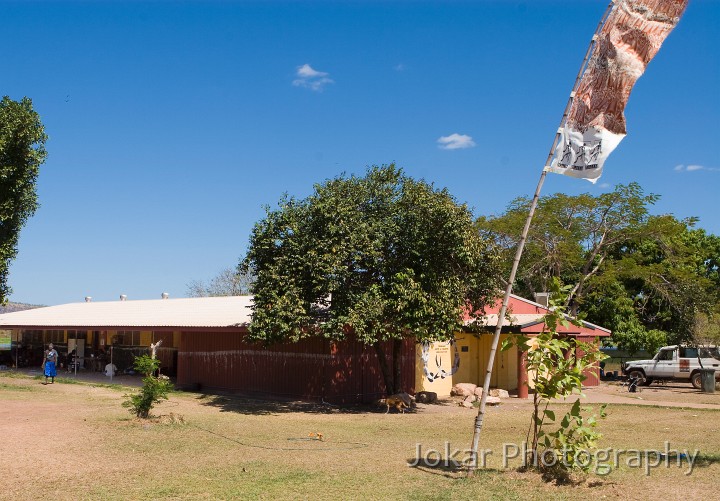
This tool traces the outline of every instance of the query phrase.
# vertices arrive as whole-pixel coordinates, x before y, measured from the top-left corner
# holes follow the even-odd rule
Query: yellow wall
[[[452,371],[454,356],[454,347],[447,342],[435,342],[430,344],[428,352],[427,363],[423,359],[423,344],[418,344],[416,348],[416,391],[428,391],[435,392],[440,396],[445,396],[449,395],[453,384],[453,379],[451,375],[447,374],[443,378],[443,372],[448,373]],[[428,377],[426,370],[432,376]]]
[[[479,338],[470,334],[456,333],[456,345],[458,348],[460,356],[460,364],[458,370],[453,376],[453,384],[460,382],[467,382],[476,383],[480,378],[479,372],[480,368],[479,361],[477,353],[479,345]],[[462,351],[465,347],[468,351]]]
[[[483,334],[478,336],[464,333],[456,333],[455,343],[439,342],[431,343],[426,362],[422,359],[422,345],[418,345],[416,363],[416,391],[430,391],[435,392],[440,396],[448,396],[453,385],[459,383],[472,383],[479,386],[483,386],[492,340],[492,334]],[[517,348],[513,347],[503,353],[500,349],[503,341],[508,338],[508,334],[502,334],[495,358],[490,387],[508,390],[517,390],[517,377],[518,361]],[[460,362],[454,374],[450,375],[455,357],[455,350],[457,350]],[[425,372],[430,373],[433,378],[432,382]],[[443,379],[443,369],[446,374]],[[467,351],[462,351],[465,346]]]
[[[500,349],[504,341],[508,338],[508,334],[501,334],[499,344],[495,356],[491,381],[491,387],[513,390],[517,390],[517,348],[514,347],[504,352]],[[492,342],[492,334],[482,334],[479,340],[480,345],[478,354],[480,367],[480,376],[477,381],[470,381],[479,385],[483,385]]]

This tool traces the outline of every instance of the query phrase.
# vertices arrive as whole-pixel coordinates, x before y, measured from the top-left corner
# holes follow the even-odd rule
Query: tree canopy
[[[370,167],[364,177],[343,176],[315,185],[313,194],[301,201],[287,195],[281,199],[276,209],[267,208],[265,218],[255,225],[244,266],[253,269],[256,275],[251,337],[264,342],[291,341],[318,335],[337,340],[353,335],[360,341],[377,349],[388,393],[398,391],[399,361],[395,356],[391,372],[380,343],[391,340],[396,344],[406,337],[422,340],[448,339],[463,326],[464,313],[480,311],[497,294],[498,258],[474,227],[472,213],[466,205],[458,204],[448,191],[408,177],[394,165]]]
[[[45,142],[47,138],[39,116],[33,109],[31,99],[25,98],[18,102],[6,96],[0,101],[0,305],[5,302],[11,291],[8,283],[9,265],[17,255],[17,247],[20,230],[34,213],[38,207],[36,184],[40,166],[46,158]]]
[[[533,293],[545,291],[550,280],[555,277],[572,286],[567,302],[573,314],[581,313],[590,321],[612,329],[614,342],[631,353],[643,348],[651,350],[665,343],[686,341],[691,337],[696,315],[713,311],[720,300],[720,282],[718,268],[720,261],[720,238],[695,227],[696,219],[679,220],[671,215],[651,215],[650,208],[660,196],[652,194],[646,195],[638,184],[617,185],[614,191],[596,196],[585,194],[574,196],[557,194],[541,198],[529,235],[514,288],[520,294],[531,298]],[[504,262],[509,265],[527,213],[529,199],[519,198],[510,205],[505,213],[495,217],[482,217],[476,222],[481,233],[495,242],[505,257]]]

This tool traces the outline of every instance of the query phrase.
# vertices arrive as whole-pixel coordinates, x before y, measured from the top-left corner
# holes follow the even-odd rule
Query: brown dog
[[[406,393],[398,393],[387,397],[378,401],[378,405],[386,405],[386,415],[389,411],[391,406],[396,408],[397,412],[404,413],[404,409],[413,407],[413,398]]]

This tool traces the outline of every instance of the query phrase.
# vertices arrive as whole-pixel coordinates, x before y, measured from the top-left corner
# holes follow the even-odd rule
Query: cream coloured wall
[[[464,333],[456,333],[454,342],[432,342],[424,352],[422,345],[418,345],[416,361],[416,391],[432,391],[442,397],[449,396],[453,385],[459,383],[471,383],[483,386],[493,334],[476,335]],[[500,344],[496,353],[491,380],[491,387],[517,391],[518,352],[516,346],[504,352],[500,350],[501,343],[510,335],[501,334]]]
[[[452,370],[455,359],[455,354],[454,345],[448,342],[433,342],[428,345],[418,344],[416,347],[416,391],[429,391],[437,393],[440,396],[449,396],[453,383]]]

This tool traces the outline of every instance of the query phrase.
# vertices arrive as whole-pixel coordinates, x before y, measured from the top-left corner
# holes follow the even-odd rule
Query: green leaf
[[[607,409],[608,404],[606,403],[604,404],[602,404],[600,408],[600,416],[601,418],[605,418],[607,415],[606,409]]]
[[[512,336],[507,338],[502,342],[501,349],[501,351],[504,352],[508,350],[514,346],[514,341]]]
[[[580,415],[581,408],[580,401],[581,400],[577,399],[572,406],[570,411],[570,415],[574,417],[579,417]]]

